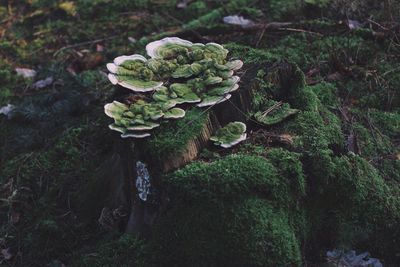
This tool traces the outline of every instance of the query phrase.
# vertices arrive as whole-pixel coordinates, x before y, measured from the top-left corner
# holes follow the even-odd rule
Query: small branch
[[[390,30],[389,29],[376,22],[371,19],[367,19],[367,21],[377,26],[386,31]]]
[[[121,37],[121,35],[114,35],[114,36],[88,41],[83,42],[66,46],[63,47],[56,51],[53,55],[53,57],[55,57],[61,52],[65,50],[82,46],[95,44],[101,42],[117,38]]]
[[[266,116],[271,112],[280,107],[283,103],[284,102],[280,101],[274,104],[274,105],[270,107],[262,113],[262,117],[265,117]]]
[[[313,34],[319,36],[324,36],[321,34],[316,32],[308,31],[303,29],[289,28],[278,28],[278,30],[288,31],[297,32],[306,33]]]

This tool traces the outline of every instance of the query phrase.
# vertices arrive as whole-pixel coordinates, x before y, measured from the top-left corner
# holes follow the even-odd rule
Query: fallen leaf
[[[104,46],[100,44],[96,44],[96,51],[99,52],[103,52],[104,50]]]
[[[0,114],[6,115],[9,119],[11,118],[12,114],[12,112],[15,108],[15,106],[11,104],[7,104],[7,105],[0,108]]]
[[[335,81],[339,81],[343,79],[343,76],[338,72],[333,73],[329,74],[326,78],[327,81],[331,82]]]
[[[83,56],[78,55],[75,59],[74,58],[67,68],[67,71],[74,75],[81,72],[86,70],[93,69],[99,66],[103,63],[104,59],[103,55],[97,52],[95,53],[79,53]]]
[[[36,76],[37,72],[35,70],[26,68],[16,68],[15,70],[17,74],[18,75],[23,76],[25,78],[32,78]]]
[[[177,4],[177,8],[179,8],[183,9],[187,8],[188,4],[194,0],[183,0],[178,3]]]
[[[136,39],[132,37],[128,37],[128,41],[131,43],[135,43],[138,41]]]
[[[231,15],[233,16],[227,16],[223,18],[223,22],[226,24],[237,25],[243,27],[247,27],[251,26],[255,24],[254,22],[241,16],[235,15]]]
[[[11,249],[9,248],[5,248],[7,249],[2,249],[1,252],[2,255],[5,260],[10,260],[13,256],[12,252],[11,254]]]
[[[67,1],[59,4],[58,7],[63,10],[69,15],[74,16],[77,14],[75,3],[71,1]]]
[[[46,87],[52,84],[54,80],[52,76],[50,76],[45,79],[37,81],[32,85],[32,88],[37,89],[41,89]]]
[[[282,134],[278,136],[278,139],[281,143],[289,145],[293,145],[293,136],[292,136],[288,134]]]
[[[362,27],[363,25],[363,24],[356,20],[354,20],[348,19],[347,21],[347,25],[350,30],[354,30]]]
[[[19,222],[20,218],[20,213],[13,211],[11,211],[10,216],[10,222],[13,224],[15,224]]]

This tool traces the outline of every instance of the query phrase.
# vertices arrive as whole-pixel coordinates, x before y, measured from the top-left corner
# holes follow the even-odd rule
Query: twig
[[[255,47],[258,47],[260,42],[261,42],[262,39],[264,35],[267,28],[267,25],[265,25],[262,29],[261,33],[256,43]]]
[[[81,46],[92,44],[94,44],[108,40],[109,40],[121,37],[121,35],[114,35],[114,36],[88,41],[83,42],[66,46],[63,47],[56,51],[53,55],[53,57],[56,57],[60,52],[68,49],[75,48]]]
[[[270,107],[262,113],[262,117],[264,117],[274,110],[281,106],[283,103],[284,102],[280,101],[276,103]]]
[[[316,32],[308,31],[303,29],[289,28],[279,28],[278,30],[290,31],[295,32],[299,32],[313,34],[319,36],[324,36],[321,34]]]
[[[376,22],[371,19],[367,19],[367,21],[375,25],[376,25],[382,29],[386,31],[390,30],[389,29]]]
[[[228,98],[229,103],[239,111],[247,120],[252,121],[252,122],[264,127],[265,127],[265,125],[258,122],[259,121],[254,120],[248,115],[244,112],[238,107],[229,99]]]

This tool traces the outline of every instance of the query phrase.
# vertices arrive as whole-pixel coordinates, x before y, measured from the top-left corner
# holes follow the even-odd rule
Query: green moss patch
[[[160,127],[154,130],[153,136],[143,142],[143,146],[146,147],[147,155],[150,159],[157,159],[161,160],[178,154],[186,148],[188,141],[196,137],[200,134],[203,127],[208,118],[208,113],[200,109],[194,108],[187,111],[185,117],[179,120],[162,123]]]
[[[242,201],[218,203],[208,202],[204,199],[200,202],[185,202],[191,205],[177,205],[171,210],[159,221],[154,234],[157,247],[154,252],[159,262],[166,265],[183,266],[219,266],[224,263],[233,266],[242,266],[246,265],[257,266],[300,266],[300,257],[299,244],[289,223],[287,215],[283,212],[275,210],[267,201],[255,198],[249,198]]]

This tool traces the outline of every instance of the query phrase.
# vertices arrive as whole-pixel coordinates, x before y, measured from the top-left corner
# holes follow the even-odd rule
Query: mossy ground
[[[11,120],[0,114],[0,195],[0,249],[8,249],[13,257],[7,260],[0,257],[0,264],[19,266],[90,266],[220,266],[228,262],[233,266],[300,266],[307,262],[322,262],[327,250],[337,248],[367,251],[389,264],[399,262],[400,180],[399,146],[400,112],[400,46],[392,30],[385,30],[372,22],[362,29],[348,30],[343,13],[365,23],[371,13],[382,26],[390,16],[396,18],[397,2],[387,1],[392,7],[389,13],[381,1],[369,1],[368,6],[359,1],[310,1],[304,6],[298,1],[261,1],[239,0],[226,2],[194,1],[183,12],[175,8],[177,2],[168,0],[114,1],[103,0],[89,1],[0,1],[0,107],[12,102],[17,107]],[[103,231],[96,222],[104,200],[100,191],[104,188],[98,170],[112,155],[117,136],[107,129],[108,121],[101,108],[119,92],[107,81],[105,63],[122,54],[143,53],[146,42],[170,32],[178,32],[183,28],[182,36],[195,41],[209,40],[225,44],[232,57],[240,58],[247,64],[259,64],[253,108],[256,113],[265,99],[287,102],[301,113],[263,130],[278,135],[289,135],[294,143],[283,148],[261,141],[264,137],[258,131],[250,132],[248,141],[227,152],[212,148],[203,151],[199,160],[175,172],[163,175],[162,183],[168,190],[171,203],[157,221],[152,234],[147,240]],[[141,144],[149,158],[157,162],[183,149],[187,141],[197,135],[208,115],[197,108],[188,112],[185,119],[161,126],[150,139]],[[284,29],[253,32],[220,24],[222,16],[237,13],[261,22],[290,21],[294,24]],[[294,71],[285,86],[280,86],[278,68],[289,61]],[[15,67],[33,68],[38,72],[36,79],[25,79],[15,74]],[[33,89],[33,82],[52,76],[54,84],[41,89]],[[275,63],[265,70],[263,62]],[[395,27],[400,22],[391,19]],[[387,34],[381,39],[377,33]]]

